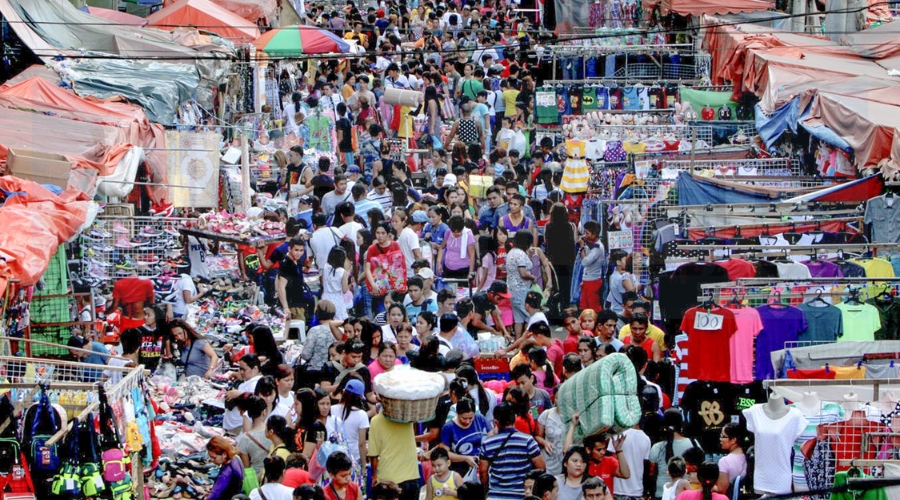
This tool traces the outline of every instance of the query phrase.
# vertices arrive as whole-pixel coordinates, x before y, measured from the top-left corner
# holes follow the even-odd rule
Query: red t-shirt
[[[652,338],[646,337],[644,342],[640,345],[645,351],[647,353],[648,359],[653,360],[653,351],[652,347],[655,342]],[[622,340],[624,345],[632,345],[630,334]]]
[[[694,324],[698,313],[707,313],[698,307],[687,310],[681,324],[681,329],[688,337],[688,348],[691,358],[691,377],[698,380],[722,382],[730,382],[730,337],[737,331],[737,326],[734,313],[726,308],[713,308],[710,314],[717,317],[714,321],[718,323],[715,330],[695,328]]]
[[[113,290],[113,300],[118,299],[120,304],[131,304],[143,301],[148,306],[154,304],[154,287],[150,280],[132,276],[119,279],[115,284]]]
[[[306,484],[312,484],[309,473],[305,470],[298,468],[291,468],[286,470],[285,470],[283,479],[281,484],[288,487],[293,488]]]
[[[562,364],[565,353],[562,342],[558,339],[554,339],[553,343],[547,348],[547,359],[553,364],[555,376],[560,377],[562,374]]]
[[[565,354],[573,353],[577,353],[578,349],[578,341],[582,334],[575,334],[569,333],[565,340],[563,342],[563,350]]]
[[[615,473],[619,466],[619,463],[617,459],[608,455],[600,462],[591,461],[589,467],[589,474],[593,476],[598,477],[604,481],[609,489],[610,495],[614,495],[614,481]]]
[[[519,431],[525,434],[532,436],[536,435],[536,423],[530,414],[525,418],[517,415],[515,422],[514,427]]]
[[[356,483],[350,482],[347,487],[345,494],[344,500],[359,500],[361,497],[359,487]],[[342,500],[337,494],[333,486],[330,485],[324,489],[326,500]]]

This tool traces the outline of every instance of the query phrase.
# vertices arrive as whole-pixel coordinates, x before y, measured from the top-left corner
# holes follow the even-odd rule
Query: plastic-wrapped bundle
[[[563,422],[569,424],[575,411],[579,413],[579,425],[575,431],[574,438],[576,442],[582,441],[584,437],[611,429],[616,432],[632,427],[639,422],[641,415],[640,402],[637,395],[637,375],[631,362],[625,354],[614,353],[592,364],[561,385],[557,394],[557,403]]]

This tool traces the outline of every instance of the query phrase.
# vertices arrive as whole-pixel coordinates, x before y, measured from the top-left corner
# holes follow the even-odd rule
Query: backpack
[[[96,452],[97,440],[97,436],[93,414],[89,414],[87,418],[86,426],[82,428],[79,438],[84,446],[85,452],[81,454],[81,465],[79,471],[81,491],[84,493],[85,497],[94,497],[106,489],[106,485],[101,474],[100,460]]]
[[[49,445],[45,444],[61,427],[61,417],[51,405],[49,398],[46,392],[42,390],[39,402],[29,407],[26,412],[24,422],[23,444],[28,455],[33,468],[36,472],[50,474],[57,472],[61,465],[57,444]]]
[[[63,495],[80,496],[81,492],[81,484],[79,474],[78,462],[79,458],[79,437],[80,423],[76,418],[73,422],[72,430],[68,433],[66,438],[65,447],[67,454],[66,459],[58,472],[54,477],[51,483],[51,492],[55,495]]]

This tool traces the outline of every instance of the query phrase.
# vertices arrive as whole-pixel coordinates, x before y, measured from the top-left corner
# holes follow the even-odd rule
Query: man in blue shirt
[[[95,341],[89,341],[88,339],[76,335],[71,337],[66,345],[70,348],[69,353],[74,357],[75,361],[80,361],[87,364],[106,366],[110,355],[109,349],[102,343]],[[89,368],[83,368],[82,376],[84,382],[94,382],[100,379],[102,372],[102,368],[95,369]]]
[[[524,495],[524,480],[529,471],[536,469],[545,469],[545,463],[537,443],[533,437],[516,430],[514,426],[516,417],[511,404],[506,402],[497,405],[494,411],[495,426],[499,429],[496,434],[483,439],[479,467],[479,475],[482,484],[489,493],[488,500],[520,500]]]

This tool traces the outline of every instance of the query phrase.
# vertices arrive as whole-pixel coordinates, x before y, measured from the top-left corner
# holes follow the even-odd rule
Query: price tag
[[[695,316],[694,325],[693,324],[695,330],[713,331],[722,329],[724,316],[716,314],[701,312],[697,312]]]

